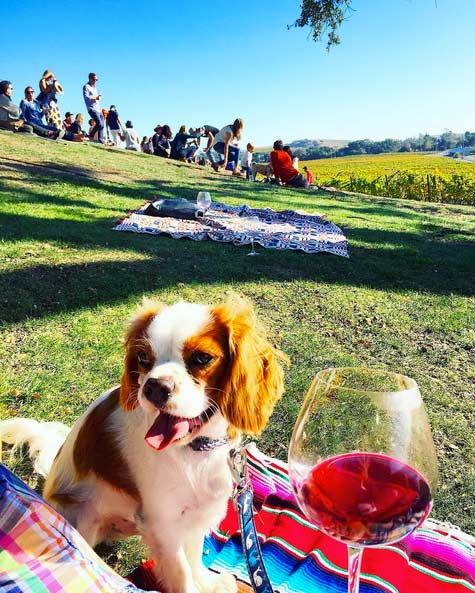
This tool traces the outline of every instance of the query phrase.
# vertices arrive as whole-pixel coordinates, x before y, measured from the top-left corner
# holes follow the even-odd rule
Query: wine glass
[[[364,368],[329,368],[316,375],[303,403],[294,428],[289,449],[289,473],[292,486],[300,507],[307,518],[325,534],[348,545],[348,593],[358,593],[361,559],[364,548],[392,543],[404,538],[417,528],[429,514],[438,477],[436,453],[423,402],[416,381],[396,373]]]
[[[251,223],[251,231],[253,226],[255,231],[257,229],[256,228],[260,221],[258,216],[249,216],[251,217],[246,217],[246,221],[247,223]],[[255,250],[254,243],[254,237],[255,236],[251,235],[251,251],[246,255],[251,256],[257,256],[260,254]]]
[[[198,208],[203,211],[203,213],[207,211],[209,208],[211,204],[212,200],[209,192],[200,191],[197,195],[196,201]]]

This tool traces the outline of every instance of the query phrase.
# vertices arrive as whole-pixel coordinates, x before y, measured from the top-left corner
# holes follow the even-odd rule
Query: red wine
[[[370,546],[394,542],[411,533],[427,516],[431,507],[431,495],[429,485],[422,475],[410,466],[385,455],[368,453],[350,453],[329,458],[313,467],[304,479],[294,485],[302,509],[310,520],[328,535],[345,543]]]

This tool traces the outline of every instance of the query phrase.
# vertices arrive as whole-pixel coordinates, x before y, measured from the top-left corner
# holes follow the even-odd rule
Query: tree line
[[[316,140],[297,140],[290,143],[293,154],[303,160],[310,160],[357,155],[402,152],[420,152],[443,151],[458,147],[475,147],[475,132],[466,131],[463,135],[447,131],[435,137],[425,133],[416,138],[408,138],[403,140],[393,139],[387,139],[380,141],[374,141],[367,139],[350,141],[346,146],[338,148],[323,146]],[[269,160],[269,152],[255,152],[254,160],[263,162]]]

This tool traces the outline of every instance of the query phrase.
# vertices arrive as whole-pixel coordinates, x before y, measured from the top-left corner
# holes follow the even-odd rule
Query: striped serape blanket
[[[283,210],[277,212],[269,208],[261,209],[253,209],[246,205],[238,206],[229,206],[223,203],[213,202],[203,218],[190,220],[167,217],[150,216],[143,214],[151,202],[147,202],[125,218],[117,222],[112,230],[154,234],[167,234],[176,239],[187,238],[197,241],[206,239],[238,245],[250,245],[252,241],[260,247],[283,250],[299,250],[309,253],[326,252],[348,258],[347,241],[341,229],[328,220],[321,214],[312,215],[302,211]]]
[[[78,533],[36,493],[31,490],[0,463],[0,593],[139,593],[145,590],[158,590],[150,569],[150,563],[142,565],[133,572],[128,581],[121,578],[99,558]],[[248,453],[250,476],[254,487],[256,512],[255,520],[267,569],[275,590],[281,593],[334,592],[345,593],[347,588],[347,560],[345,547],[322,534],[303,517],[291,492],[285,463],[265,456],[254,446],[249,446]],[[475,540],[455,527],[427,522],[402,542],[384,548],[365,550],[363,557],[361,593],[466,593],[475,591]],[[251,592],[241,545],[236,512],[230,502],[227,515],[217,530],[206,536],[203,559],[206,565],[217,571],[228,570],[238,578],[241,593]]]
[[[292,493],[285,463],[265,456],[252,444],[248,449],[248,466],[254,490],[256,511],[255,520],[266,567],[275,590],[281,593],[347,593],[347,547],[326,536],[306,520],[299,509]],[[363,555],[360,593],[464,593],[475,592],[475,539],[452,526],[426,521],[423,526],[401,542],[381,548],[365,550]],[[240,592],[250,593],[251,589],[243,555],[236,512],[230,503],[227,515],[218,529],[206,537],[203,560],[212,570],[232,572],[239,580]],[[148,564],[140,567],[131,576],[139,586],[153,588],[155,586]]]

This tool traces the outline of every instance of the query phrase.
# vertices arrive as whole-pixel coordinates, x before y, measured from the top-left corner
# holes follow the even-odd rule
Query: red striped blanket
[[[264,560],[274,588],[281,593],[314,592],[347,592],[347,556],[346,547],[326,536],[307,521],[298,508],[290,487],[285,463],[265,456],[253,445],[248,450],[249,470],[254,489],[256,510],[255,521],[261,542]],[[462,593],[475,592],[475,539],[454,527],[429,521],[403,541],[383,548],[364,550],[362,566],[361,593]],[[216,571],[228,570],[240,580],[240,590],[249,592],[249,581],[243,556],[236,512],[230,503],[227,515],[217,530],[210,534],[205,540],[204,563]],[[143,588],[154,588],[149,565],[144,565],[132,574],[133,581]]]

